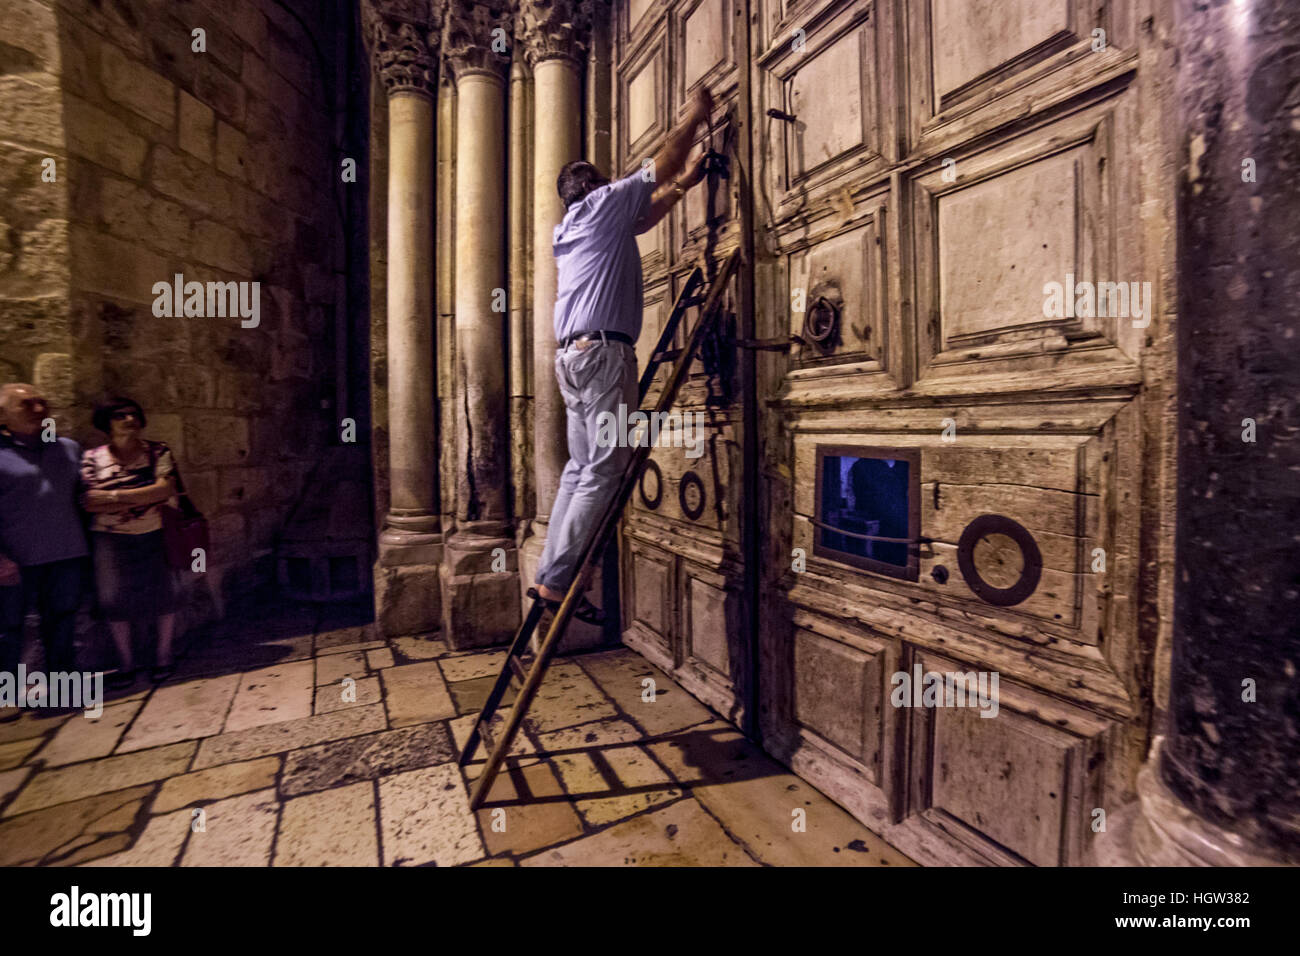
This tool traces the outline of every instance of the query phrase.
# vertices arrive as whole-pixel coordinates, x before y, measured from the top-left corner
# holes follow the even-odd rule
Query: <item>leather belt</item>
[[[561,345],[562,349],[578,341],[590,341],[606,340],[622,342],[631,346],[635,346],[633,339],[626,334],[614,331],[605,331],[598,330],[575,333],[566,339]]]

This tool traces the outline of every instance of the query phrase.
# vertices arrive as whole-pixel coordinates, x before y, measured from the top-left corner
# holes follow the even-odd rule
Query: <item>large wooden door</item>
[[[1099,824],[1129,797],[1160,695],[1169,602],[1172,365],[1166,313],[1172,306],[1172,165],[1164,123],[1162,37],[1171,28],[1163,0],[682,0],[617,4],[615,125],[621,171],[628,172],[663,139],[697,83],[709,83],[719,101],[743,112],[753,160],[722,192],[712,233],[697,192],[644,243],[647,349],[693,256],[710,240],[724,250],[742,239],[738,208],[752,202],[754,336],[797,338],[789,352],[758,353],[757,428],[743,429],[743,396],[706,404],[719,379],[700,369],[684,407],[709,414],[708,453],[694,460],[665,447],[624,525],[626,639],[735,721],[753,715],[765,747],[918,860],[1050,865],[1089,861]],[[988,706],[929,706],[909,694],[898,707],[899,674],[996,676],[996,713]],[[757,496],[760,556],[745,558],[745,490]],[[756,633],[745,612],[746,574],[760,583]],[[743,325],[744,287],[734,297]],[[758,456],[744,468],[747,439]]]
[[[759,319],[764,335],[799,335],[788,360],[768,359],[763,365],[764,587],[760,704],[765,746],[919,860],[1051,865],[1087,861],[1100,823],[1129,795],[1151,722],[1152,658],[1168,598],[1160,557],[1168,555],[1169,363],[1162,309],[1170,301],[1171,172],[1161,140],[1159,85],[1151,81],[1154,37],[1170,27],[1163,14],[1130,2],[1085,4],[1071,0],[755,0],[754,85],[764,263],[759,267]],[[996,680],[996,706],[960,706],[960,695],[930,707],[909,686],[930,673]],[[1101,301],[1052,299],[1051,283],[1076,291],[1095,283]],[[1141,299],[1120,302],[1132,282]]]
[[[754,642],[745,584],[744,379],[732,344],[714,339],[694,366],[676,406],[682,428],[664,433],[629,507],[622,527],[624,639],[704,701],[741,726],[748,722]],[[721,150],[725,135],[736,141],[739,129],[725,130],[724,113],[736,109],[748,59],[734,21],[745,10],[732,0],[641,0],[615,4],[614,127],[616,165],[621,175],[635,171],[680,120],[697,85],[708,84],[718,105],[714,145]],[[739,177],[692,190],[655,230],[639,238],[645,278],[645,316],[637,353],[643,368],[691,268],[706,257],[718,261],[743,240],[738,212]],[[747,264],[728,290],[723,329],[729,338],[737,329],[752,286],[752,267]]]

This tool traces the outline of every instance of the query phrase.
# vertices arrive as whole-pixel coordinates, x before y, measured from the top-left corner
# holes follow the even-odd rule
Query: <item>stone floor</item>
[[[810,786],[789,773],[634,652],[623,648],[562,658],[553,665],[486,807],[472,815],[466,800],[479,766],[457,767],[456,756],[501,664],[503,651],[453,653],[439,639],[377,639],[372,626],[333,627],[316,612],[300,610],[219,631],[186,653],[173,681],[110,695],[101,718],[37,716],[36,710],[0,727],[0,865],[356,865],[720,865],[914,865]],[[654,701],[643,699],[645,677],[655,680]]]

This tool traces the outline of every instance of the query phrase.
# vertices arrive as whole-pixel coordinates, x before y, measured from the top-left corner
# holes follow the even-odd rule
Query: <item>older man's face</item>
[[[38,389],[29,384],[19,383],[4,386],[0,396],[0,422],[13,432],[25,436],[34,434],[39,431],[45,418],[49,415],[48,403]]]

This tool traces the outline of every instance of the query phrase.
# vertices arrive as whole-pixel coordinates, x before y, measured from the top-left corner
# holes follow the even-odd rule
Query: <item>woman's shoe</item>
[[[119,670],[108,677],[106,682],[109,687],[113,689],[121,689],[129,687],[135,683],[136,677],[136,670],[133,668],[125,671]]]

